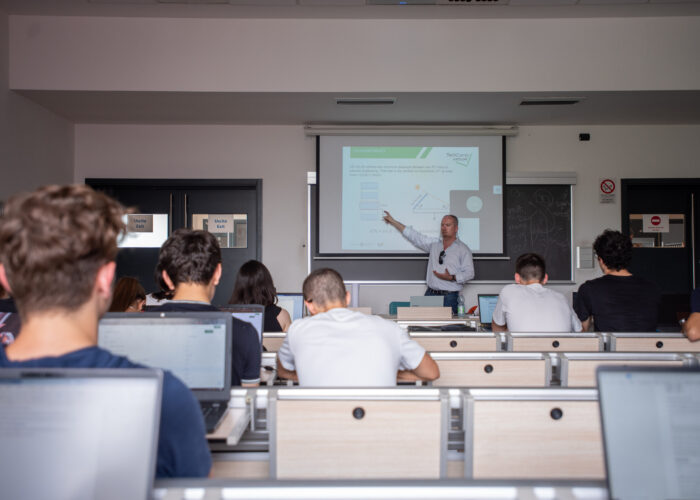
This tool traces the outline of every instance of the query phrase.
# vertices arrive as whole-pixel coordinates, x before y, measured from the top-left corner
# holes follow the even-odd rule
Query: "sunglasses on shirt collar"
[[[443,265],[444,261],[444,258],[446,254],[445,250],[444,250],[439,254],[439,258],[438,260],[440,265]]]

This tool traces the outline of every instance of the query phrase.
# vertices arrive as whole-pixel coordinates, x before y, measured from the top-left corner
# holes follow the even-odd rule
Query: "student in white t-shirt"
[[[580,321],[565,297],[560,293],[544,287],[548,279],[544,259],[536,253],[528,253],[520,256],[516,261],[515,284],[505,286],[502,290],[492,316],[492,331],[497,332],[505,331],[516,332],[580,332],[582,328]]]
[[[346,309],[351,296],[346,290],[341,276],[334,270],[325,268],[313,271],[304,281],[303,292],[305,305],[312,316],[293,322],[277,355],[279,377],[297,380],[301,386],[314,387],[339,387],[343,386],[362,387],[384,387],[396,385],[397,377],[402,380],[433,380],[439,377],[439,368],[424,348],[411,339],[405,331],[393,322],[375,316],[367,315]]]

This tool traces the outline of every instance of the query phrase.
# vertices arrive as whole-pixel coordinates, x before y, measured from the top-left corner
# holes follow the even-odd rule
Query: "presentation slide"
[[[429,138],[350,138],[339,142],[337,137],[322,137],[321,142],[319,181],[319,241],[321,253],[376,254],[410,254],[421,253],[396,230],[383,221],[384,211],[389,211],[394,218],[426,235],[439,237],[440,221],[445,214],[455,215],[459,221],[459,237],[476,253],[502,253],[503,175],[501,137]]]

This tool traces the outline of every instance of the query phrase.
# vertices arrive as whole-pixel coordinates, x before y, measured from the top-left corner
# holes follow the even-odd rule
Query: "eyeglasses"
[[[446,254],[445,250],[443,250],[439,255],[439,263],[441,266],[444,262],[444,258]]]

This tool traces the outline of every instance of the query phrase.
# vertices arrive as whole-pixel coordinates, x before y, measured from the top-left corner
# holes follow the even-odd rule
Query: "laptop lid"
[[[492,322],[492,315],[497,303],[499,295],[497,294],[478,294],[478,306],[480,323],[484,325],[490,325]]]
[[[444,307],[444,296],[440,295],[431,296],[420,295],[416,296],[410,296],[410,307]]]
[[[19,500],[44,498],[77,500],[102,499],[151,499],[155,469],[159,419],[161,409],[162,371],[147,369],[36,369],[0,369],[0,481],[3,498]]]
[[[134,313],[107,313],[100,321],[98,331],[98,345],[116,354],[125,356],[134,362],[170,371],[187,385],[199,401],[226,401],[230,399],[232,361],[232,324],[230,312],[156,312]]]
[[[250,324],[254,327],[258,335],[259,340],[262,346],[262,335],[264,327],[264,306],[255,304],[241,305],[237,304],[233,305],[230,304],[222,308],[223,311],[227,311],[231,313],[233,317]]]
[[[288,312],[292,321],[300,319],[304,316],[304,301],[302,293],[280,293],[276,295],[278,300],[277,305]]]
[[[700,491],[700,417],[700,368],[606,367],[599,367],[597,374],[609,497],[618,500],[665,499],[697,499]]]

